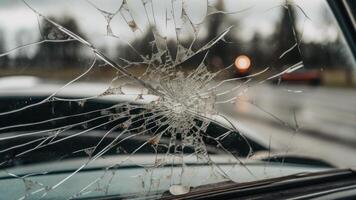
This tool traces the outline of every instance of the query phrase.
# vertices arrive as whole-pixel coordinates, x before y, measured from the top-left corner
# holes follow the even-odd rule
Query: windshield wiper
[[[356,190],[356,172],[350,169],[346,169],[344,170],[336,170],[314,173],[303,173],[270,179],[245,183],[226,182],[198,187],[188,193],[183,195],[175,196],[165,193],[161,198],[166,200],[173,199],[250,199],[287,199],[291,198],[295,199],[307,199],[319,197],[346,190]]]

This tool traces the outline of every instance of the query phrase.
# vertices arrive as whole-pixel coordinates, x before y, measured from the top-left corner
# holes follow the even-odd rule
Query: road
[[[267,145],[278,151],[289,151],[321,158],[334,164],[341,167],[356,167],[356,90],[348,89],[315,87],[301,86],[278,86],[267,84],[251,87],[240,97],[236,104],[222,104],[218,106],[219,112],[227,117],[234,122],[243,133],[259,139]]]
[[[270,146],[274,151],[284,152],[288,151],[322,158],[340,167],[356,167],[356,89],[347,89],[300,86],[278,86],[267,84],[257,86],[253,84],[239,96],[239,100],[234,104],[229,103],[219,104],[217,108],[219,112],[229,118],[242,133],[248,135],[266,146]],[[15,93],[19,93],[23,95],[43,94],[44,95],[58,90],[62,85],[54,84],[45,84],[27,77],[17,78],[15,80],[1,79],[8,84],[3,84],[0,88],[2,95]],[[103,92],[107,89],[108,84],[90,83],[77,83],[69,86],[65,90],[66,94],[74,97],[83,93],[87,96],[94,96]],[[236,82],[229,85],[225,85],[217,92],[226,92],[233,98],[241,92],[227,92],[230,89],[236,87],[239,83]],[[139,88],[135,90],[131,88],[130,91],[137,94],[143,91]],[[134,100],[138,97],[129,95]],[[17,88],[20,84],[21,88]],[[126,93],[130,92],[123,90]]]

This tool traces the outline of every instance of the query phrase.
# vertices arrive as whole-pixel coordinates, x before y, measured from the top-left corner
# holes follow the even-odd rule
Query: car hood
[[[215,164],[214,167],[202,162],[191,156],[181,157],[172,157],[163,164],[158,162],[166,155],[132,155],[128,156],[107,156],[96,160],[83,167],[83,163],[86,163],[87,158],[80,159],[64,160],[57,162],[44,163],[7,169],[0,173],[0,185],[7,185],[7,187],[1,187],[0,192],[3,196],[13,197],[13,194],[18,194],[19,199],[24,193],[24,178],[20,178],[22,175],[31,174],[25,178],[45,186],[53,186],[69,176],[71,177],[63,182],[60,186],[46,195],[46,199],[57,198],[66,199],[78,193],[90,183],[101,177],[100,184],[104,185],[111,179],[108,191],[104,192],[95,185],[87,189],[90,192],[82,197],[91,197],[107,195],[134,196],[142,194],[147,194],[147,191],[159,194],[168,190],[170,185],[181,181],[183,185],[190,187],[196,187],[204,184],[208,184],[220,182],[228,180],[219,173],[214,173],[220,170],[227,174],[234,182],[244,182],[264,179],[305,172],[315,172],[330,169],[326,167],[319,167],[304,165],[273,163],[259,161],[246,159],[241,160],[245,165],[240,165],[235,158],[236,162],[232,165],[234,158],[220,155],[211,157]],[[30,196],[33,198],[39,197],[46,191],[38,191],[38,195]],[[184,159],[184,172],[179,164],[181,159]],[[120,162],[120,168],[112,167],[109,171],[108,166],[114,166]],[[74,177],[70,175],[78,168],[81,168]],[[36,184],[32,190],[36,192]],[[146,181],[153,177],[152,181]],[[194,174],[195,179],[191,179]],[[42,188],[37,186],[37,189]]]

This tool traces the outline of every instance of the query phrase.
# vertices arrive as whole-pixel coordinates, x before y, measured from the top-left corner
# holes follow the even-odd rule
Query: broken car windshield
[[[0,186],[0,193],[11,199],[70,199],[111,195],[119,195],[126,198],[143,197],[158,198],[165,190],[174,195],[188,193],[192,187],[229,180],[244,182],[296,173],[320,171],[335,167],[352,167],[355,159],[343,160],[335,152],[351,155],[354,150],[355,116],[355,63],[342,34],[326,1],[288,0],[249,1],[209,0],[106,0],[54,1],[22,0],[15,1],[5,0],[0,2],[0,184],[14,188],[10,190]]]

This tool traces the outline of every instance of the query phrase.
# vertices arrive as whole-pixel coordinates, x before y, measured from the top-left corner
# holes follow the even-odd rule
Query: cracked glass
[[[355,63],[328,5],[322,0],[310,2],[305,0],[286,1],[272,0],[267,1],[173,0],[69,0],[61,1],[19,0],[15,1],[5,0],[0,2],[0,185],[0,199],[76,199],[117,195],[121,198],[140,198],[155,199],[167,194],[176,195],[188,193],[193,188],[223,181],[246,182],[296,173],[320,171],[336,167],[349,167],[355,164],[341,160],[332,153],[341,152],[351,154],[356,106],[352,100],[355,96]],[[331,149],[316,147],[331,144]]]

